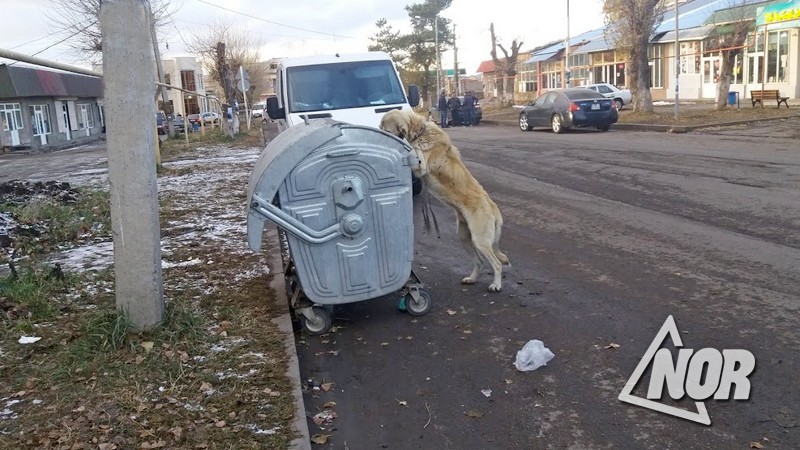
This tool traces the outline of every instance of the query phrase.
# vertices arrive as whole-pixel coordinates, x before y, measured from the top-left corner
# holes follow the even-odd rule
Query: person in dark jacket
[[[453,92],[450,98],[447,103],[448,108],[451,114],[452,121],[454,126],[460,126],[462,121],[460,116],[461,112],[461,104],[456,92]]]
[[[474,116],[476,99],[469,90],[464,97],[463,102],[462,108],[464,112],[465,126],[473,126],[475,123]]]
[[[437,108],[439,112],[440,116],[440,128],[447,128],[447,122],[448,102],[447,98],[445,94],[445,90],[442,90],[439,95]]]

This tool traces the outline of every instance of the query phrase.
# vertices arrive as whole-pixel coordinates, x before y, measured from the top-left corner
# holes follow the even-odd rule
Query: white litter
[[[538,340],[529,340],[522,349],[517,352],[514,364],[518,371],[533,371],[545,365],[555,356],[549,349],[545,347],[542,341]]]
[[[18,341],[21,344],[31,344],[37,342],[41,339],[41,337],[23,336],[21,336]]]
[[[492,392],[492,390],[490,389],[484,389],[480,392],[487,398],[491,396]]]

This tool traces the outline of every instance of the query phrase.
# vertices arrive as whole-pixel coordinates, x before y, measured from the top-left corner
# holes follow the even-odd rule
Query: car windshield
[[[576,90],[565,91],[565,94],[569,100],[594,99],[592,98],[604,99],[604,96],[592,90],[586,89],[580,89]]]
[[[391,61],[359,61],[332,64],[291,67],[287,69],[289,106],[292,113],[335,109],[352,108],[401,103],[405,102],[405,96]]]

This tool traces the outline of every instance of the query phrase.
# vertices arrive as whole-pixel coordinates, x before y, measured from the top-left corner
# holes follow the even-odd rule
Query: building
[[[1,64],[0,69],[0,119],[2,126],[0,133],[0,148],[32,148],[41,150],[64,147],[98,139],[105,133],[103,110],[103,86],[101,78],[18,64]]]
[[[715,99],[720,74],[719,71],[722,55],[734,24],[744,22],[751,24],[746,42],[731,69],[732,83],[730,90],[738,92],[741,98],[747,98],[750,91],[761,89],[778,89],[783,96],[800,99],[800,71],[796,70],[800,62],[800,0],[755,2],[745,5],[732,6],[731,0],[689,0],[678,4],[678,43],[676,52],[675,17],[674,8],[669,8],[650,40],[651,93],[654,100],[669,99],[674,94],[677,81],[680,100]],[[515,92],[518,100],[533,97],[549,89],[566,87],[568,77],[570,86],[604,82],[627,88],[627,55],[616,48],[605,36],[602,28],[577,35],[569,38],[569,65],[566,60],[565,41],[558,41],[530,52],[530,56],[518,63]]]
[[[193,57],[178,57],[161,60],[164,69],[165,83],[177,87],[194,92],[205,93],[201,64]],[[175,115],[180,114],[184,116],[191,114],[198,114],[209,111],[218,111],[216,105],[210,105],[208,99],[204,97],[174,89],[168,89],[168,95],[172,111],[164,107],[163,102],[159,101],[158,109]]]

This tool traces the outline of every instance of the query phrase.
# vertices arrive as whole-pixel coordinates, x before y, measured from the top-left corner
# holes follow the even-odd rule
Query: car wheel
[[[522,131],[529,131],[533,128],[529,125],[526,114],[522,113],[519,117],[519,126]]]
[[[599,131],[605,132],[609,130],[610,129],[610,125],[602,125],[604,126],[599,126],[597,127]]]
[[[565,128],[563,125],[561,117],[559,114],[554,114],[551,119],[551,127],[553,132],[557,134],[559,134],[563,132]]]
[[[615,99],[616,106],[618,110],[620,110],[622,109],[624,105],[622,100],[620,99]]]

